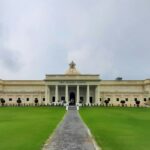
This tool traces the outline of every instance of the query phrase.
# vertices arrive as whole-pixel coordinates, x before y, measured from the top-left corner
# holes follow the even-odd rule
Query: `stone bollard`
[[[68,111],[68,106],[66,106],[66,110]]]

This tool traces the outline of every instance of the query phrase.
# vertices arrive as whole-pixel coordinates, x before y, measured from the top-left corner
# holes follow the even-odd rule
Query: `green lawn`
[[[65,112],[65,108],[61,107],[0,107],[0,150],[40,150],[43,144],[44,144],[46,140],[49,136],[54,130],[63,117]]]
[[[111,107],[105,108],[107,107],[101,107],[89,108],[85,107],[87,108],[82,108],[80,109],[80,113],[83,119],[87,125],[90,129],[95,139],[100,147],[102,147],[102,150],[150,150],[150,109],[148,108],[125,108]]]

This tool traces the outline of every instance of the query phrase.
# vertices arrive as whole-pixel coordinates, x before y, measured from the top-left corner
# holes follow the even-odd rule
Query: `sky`
[[[73,60],[76,64],[79,71],[83,74],[100,74],[101,79],[108,80],[112,80],[119,76],[126,80],[133,80],[150,78],[150,0],[0,0],[0,79],[36,79],[44,79],[46,74],[64,74],[68,68],[68,64]]]

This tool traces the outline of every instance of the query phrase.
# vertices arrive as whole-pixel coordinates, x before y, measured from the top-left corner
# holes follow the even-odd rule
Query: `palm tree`
[[[21,103],[22,102],[20,97],[19,99],[18,97],[17,102],[19,107]]]

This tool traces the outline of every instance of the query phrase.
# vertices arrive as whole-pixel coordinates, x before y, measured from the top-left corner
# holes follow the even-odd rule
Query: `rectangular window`
[[[64,101],[65,99],[65,97],[63,95],[61,98],[61,101]]]
[[[144,97],[144,101],[147,101],[146,97],[145,99]]]
[[[52,102],[55,102],[55,96],[52,97]]]
[[[93,103],[93,97],[90,97],[90,103]]]
[[[80,97],[80,100],[83,101],[84,99],[84,97]]]
[[[116,101],[119,101],[119,98],[116,98]]]
[[[128,98],[125,98],[125,101],[128,101]]]
[[[83,103],[84,99],[85,98],[81,96],[80,99],[80,103]]]
[[[134,98],[135,101],[137,101],[137,98]]]
[[[12,101],[12,98],[9,98],[9,101]]]

